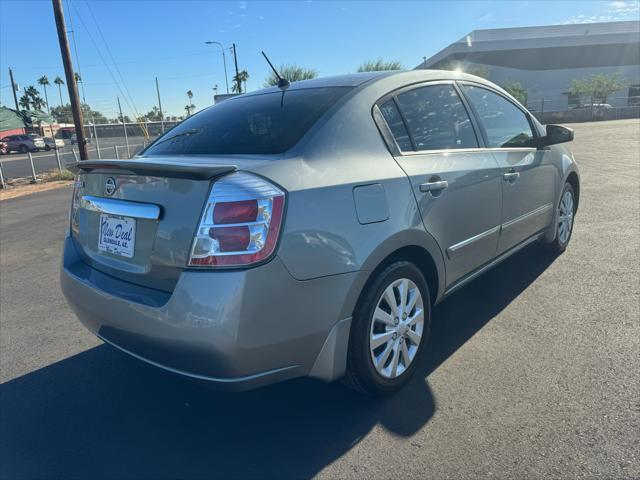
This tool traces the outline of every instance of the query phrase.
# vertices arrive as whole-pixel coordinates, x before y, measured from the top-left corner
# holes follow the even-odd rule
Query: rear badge
[[[111,177],[109,177],[106,181],[104,191],[106,195],[110,196],[114,194],[117,188],[116,182],[115,178]]]

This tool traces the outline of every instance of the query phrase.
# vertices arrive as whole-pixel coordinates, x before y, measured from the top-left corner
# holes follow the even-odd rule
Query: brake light
[[[212,267],[221,266],[246,266],[265,260],[274,252],[280,232],[285,202],[285,195],[283,191],[263,178],[244,172],[237,172],[226,176],[214,183],[197,230],[192,247],[188,265]]]

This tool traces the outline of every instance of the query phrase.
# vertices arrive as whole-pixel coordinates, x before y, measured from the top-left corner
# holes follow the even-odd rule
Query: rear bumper
[[[337,341],[344,346],[348,338],[348,328],[331,329],[351,314],[343,312],[344,306],[350,303],[346,297],[360,277],[357,272],[305,281],[294,280],[277,257],[267,264],[252,269],[233,271],[183,271],[172,294],[140,286],[106,275],[84,263],[79,256],[72,240],[68,236],[65,242],[61,279],[62,291],[77,316],[89,330],[107,342],[140,359],[170,371],[212,383],[219,387],[238,390],[252,388],[282,380],[311,374],[330,380],[344,373],[344,348],[327,347],[325,343],[339,332],[342,337]],[[342,353],[327,361],[325,350]],[[330,375],[316,374],[319,362]]]

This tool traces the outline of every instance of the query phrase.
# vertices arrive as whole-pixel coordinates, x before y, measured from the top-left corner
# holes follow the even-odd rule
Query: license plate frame
[[[135,251],[136,223],[136,218],[107,214],[100,214],[98,237],[98,251],[108,253],[116,256],[130,259],[134,257]]]

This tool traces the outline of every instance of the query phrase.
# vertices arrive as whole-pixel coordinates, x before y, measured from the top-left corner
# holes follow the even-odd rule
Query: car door
[[[444,255],[446,271],[446,284],[450,285],[478,267],[488,262],[495,256],[499,234],[501,207],[501,180],[499,168],[493,155],[482,148],[471,118],[453,82],[437,82],[401,90],[382,99],[377,105],[395,139],[398,152],[393,156],[409,178],[427,230],[437,241]]]
[[[478,85],[464,82],[460,86],[477,118],[486,145],[490,148],[501,170],[503,199],[501,221],[501,230],[498,248],[498,255],[535,235],[547,227],[552,221],[557,172],[546,150],[536,148],[537,132],[531,122],[527,113],[509,99],[498,92]]]
[[[13,135],[10,136],[6,138],[9,151],[13,151],[18,149],[16,148],[18,148],[16,138],[17,140],[17,136]]]

